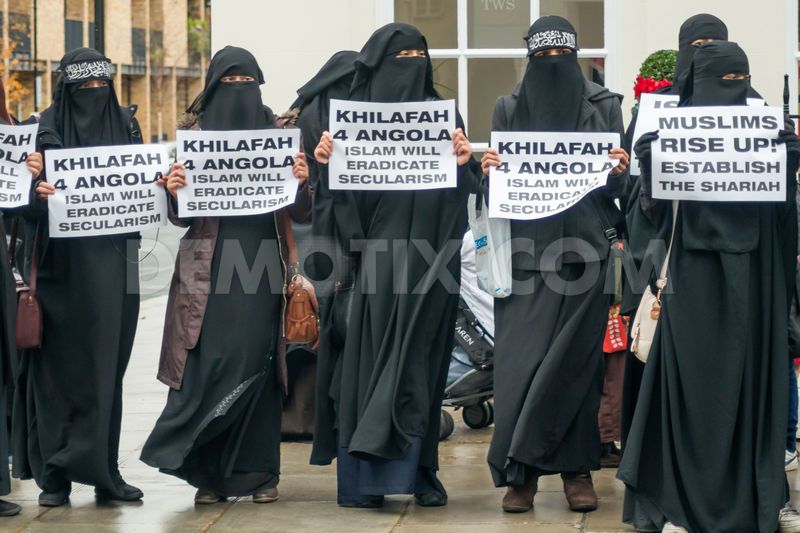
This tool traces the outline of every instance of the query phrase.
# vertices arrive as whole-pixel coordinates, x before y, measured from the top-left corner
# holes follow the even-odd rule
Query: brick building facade
[[[105,54],[114,63],[116,92],[122,105],[136,104],[140,107],[137,116],[142,128],[145,140],[173,140],[176,119],[202,87],[207,59],[207,45],[209,37],[210,11],[207,0],[105,0]],[[4,73],[8,73],[19,82],[21,89],[9,104],[10,111],[20,117],[25,117],[35,110],[39,112],[49,105],[60,59],[66,51],[79,46],[95,46],[95,25],[94,0],[2,0],[1,6]]]

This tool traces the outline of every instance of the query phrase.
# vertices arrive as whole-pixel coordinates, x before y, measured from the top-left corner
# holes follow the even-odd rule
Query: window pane
[[[604,58],[582,58],[578,60],[585,77],[589,80],[600,85],[604,85],[605,78],[604,69]]]
[[[468,47],[473,48],[525,48],[524,38],[530,25],[530,0],[468,0]]]
[[[457,48],[457,31],[456,0],[394,0],[395,21],[407,23],[416,26],[426,38],[429,48]]]
[[[521,80],[527,65],[527,58],[512,59],[508,58],[495,58],[493,59],[472,59],[468,61],[469,75],[468,132],[470,140],[474,142],[488,142],[491,128],[491,120],[495,102],[499,96],[511,94],[519,80]]]
[[[604,48],[603,34],[604,30],[604,0],[540,0],[540,15],[559,15],[570,21],[578,33],[578,45],[582,48]]]
[[[453,99],[457,100],[458,94],[458,63],[456,59],[432,59],[434,78],[434,84],[435,88],[443,99]]]

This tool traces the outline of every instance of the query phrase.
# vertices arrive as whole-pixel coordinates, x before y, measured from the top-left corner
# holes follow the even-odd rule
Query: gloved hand
[[[635,142],[634,150],[639,160],[642,173],[650,174],[651,159],[652,153],[652,142],[659,138],[659,131],[653,131],[644,134]]]
[[[658,131],[653,131],[644,134],[635,142],[634,150],[639,160],[641,188],[640,189],[640,198],[643,207],[646,211],[651,207],[652,175],[651,170],[652,148],[652,142],[658,139],[659,135]]]
[[[779,132],[777,142],[786,146],[787,158],[787,174],[793,178],[797,173],[798,167],[800,164],[800,139],[795,131],[793,122],[788,118],[785,129]]]

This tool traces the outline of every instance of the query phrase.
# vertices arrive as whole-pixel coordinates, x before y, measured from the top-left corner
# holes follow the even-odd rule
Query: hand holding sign
[[[498,152],[493,148],[488,148],[484,153],[481,160],[481,165],[482,171],[485,176],[489,175],[492,167],[496,167],[500,165],[501,161]]]
[[[186,178],[185,167],[182,162],[177,162],[172,165],[170,173],[166,178],[166,186],[168,191],[173,198],[177,198],[177,190],[186,186]]]
[[[621,148],[613,148],[609,153],[609,158],[620,161],[611,171],[612,174],[616,176],[623,174],[628,167],[629,163],[629,156],[627,152]]]
[[[40,174],[43,168],[43,160],[41,154],[37,152],[29,153],[26,159],[26,166],[29,172],[31,173],[32,179],[36,179]]]
[[[294,155],[294,164],[292,168],[293,175],[299,180],[299,184],[302,185],[308,179],[309,175],[308,170],[308,166],[305,153],[299,152]]]
[[[789,170],[796,169],[798,162],[800,159],[800,139],[793,128],[791,129],[785,129],[779,132],[777,142],[786,146],[787,156],[787,165]]]
[[[469,161],[472,156],[472,146],[461,128],[457,128],[453,133],[453,152],[457,157],[457,164],[460,166],[464,165]]]
[[[331,133],[328,131],[324,131],[314,152],[315,160],[321,164],[328,164],[333,151],[333,139]]]

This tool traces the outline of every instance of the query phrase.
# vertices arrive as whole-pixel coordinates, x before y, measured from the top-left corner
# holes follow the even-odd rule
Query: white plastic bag
[[[476,252],[476,268],[479,288],[496,298],[504,298],[510,295],[512,291],[512,273],[509,219],[488,218],[488,208],[483,197],[473,194],[469,196],[468,209],[469,225],[472,231],[475,242]]]

